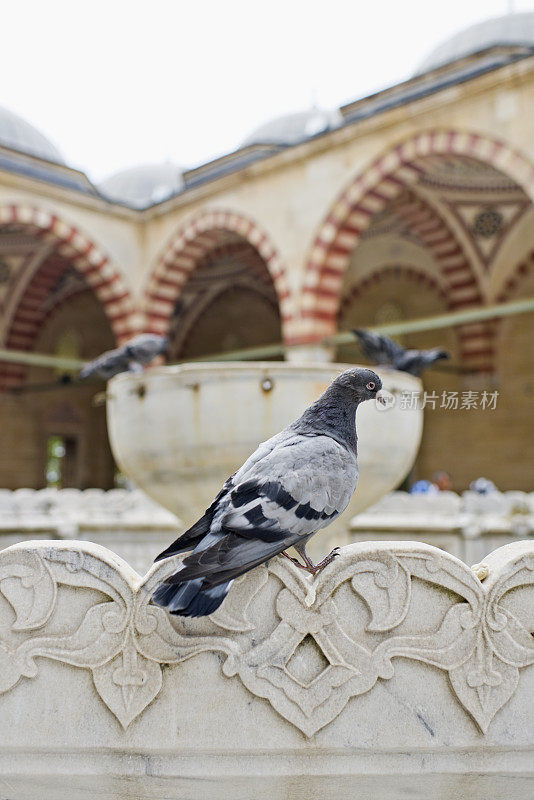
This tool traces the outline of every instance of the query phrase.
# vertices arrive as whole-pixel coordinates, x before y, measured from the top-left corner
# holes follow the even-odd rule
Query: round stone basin
[[[212,501],[226,479],[240,466],[259,444],[292,422],[318,397],[338,373],[354,365],[332,364],[300,364],[281,362],[228,362],[224,363],[195,363],[150,369],[142,374],[122,373],[108,383],[107,400],[108,427],[112,449],[118,464],[147,494],[175,513],[187,524],[192,524]],[[422,410],[401,407],[400,394],[421,390],[420,380],[404,372],[379,371],[384,388],[393,394],[396,403],[384,410],[373,401],[362,404],[357,413],[358,454],[360,473],[358,487],[345,513],[328,528],[328,539],[339,545],[348,542],[347,524],[352,516],[372,504],[402,481],[414,462],[422,434]],[[323,552],[330,542],[321,535],[314,538],[319,544],[318,552]]]

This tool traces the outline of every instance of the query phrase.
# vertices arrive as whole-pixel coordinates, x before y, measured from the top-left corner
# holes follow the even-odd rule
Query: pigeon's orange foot
[[[309,571],[309,567],[305,564],[303,564],[297,559],[289,555],[286,551],[282,551],[280,554],[285,557],[298,567],[302,569],[307,570]]]
[[[329,555],[325,557],[322,561],[315,565],[314,566],[314,570],[312,574],[316,574],[321,571],[336,558],[339,554],[340,548],[336,547],[331,551]]]
[[[327,557],[317,564],[313,563],[306,553],[301,553],[304,559],[305,563],[303,564],[295,558],[292,557],[284,551],[280,554],[283,555],[298,567],[307,571],[312,575],[316,575],[336,558],[339,554],[339,547],[335,547]]]

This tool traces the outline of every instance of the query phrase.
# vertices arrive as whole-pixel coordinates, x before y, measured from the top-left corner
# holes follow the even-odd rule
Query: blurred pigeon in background
[[[375,365],[389,367],[406,372],[418,377],[426,369],[438,360],[450,358],[450,354],[442,348],[435,348],[421,351],[413,349],[407,350],[387,336],[374,333],[361,329],[351,331],[357,336],[364,355]]]
[[[142,365],[146,365],[153,361],[156,357],[163,354],[167,351],[169,342],[166,337],[153,334],[140,334],[127,342],[124,346],[128,358],[133,362]]]
[[[89,378],[96,377],[106,381],[115,375],[130,370],[130,360],[123,348],[118,348],[106,352],[84,366],[78,376],[80,380],[85,380]]]
[[[145,366],[151,362],[158,356],[166,352],[168,347],[168,341],[166,337],[152,334],[140,334],[130,340],[122,346],[104,353],[92,361],[86,364],[79,374],[79,380],[85,380],[91,377],[97,377],[106,381],[118,374],[126,371],[141,372]]]
[[[235,578],[281,553],[314,575],[333,560],[336,549],[319,564],[312,563],[305,548],[308,539],[339,516],[349,503],[358,479],[356,421],[356,410],[361,402],[375,398],[381,401],[381,380],[371,369],[353,368],[339,375],[316,402],[305,411],[301,417],[275,436],[260,445],[239,470],[229,479],[202,518],[157,557],[156,561],[193,549],[177,571],[159,585],[152,598],[155,604],[168,608],[171,614],[193,617],[209,615],[221,605]],[[305,564],[283,552],[290,546],[294,547]]]

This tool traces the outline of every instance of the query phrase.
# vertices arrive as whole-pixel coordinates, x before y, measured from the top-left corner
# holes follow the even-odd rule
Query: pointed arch
[[[71,263],[82,276],[101,302],[118,343],[128,340],[134,331],[134,310],[129,289],[124,278],[117,267],[88,236],[53,213],[33,207],[15,204],[0,207],[0,227],[11,225],[20,226],[43,238],[54,252]],[[48,286],[46,279],[34,294],[33,301],[28,308],[20,307],[25,293],[41,264],[37,263],[17,282],[15,302],[10,302],[11,313],[8,325],[8,337],[16,337],[20,347],[25,349],[31,345],[40,321],[38,306],[40,299],[45,297]],[[53,270],[48,270],[48,278],[54,279]]]
[[[450,307],[448,295],[441,284],[425,270],[415,266],[395,263],[382,265],[370,274],[364,276],[353,284],[350,289],[343,297],[340,304],[339,313],[341,317],[352,304],[356,300],[369,288],[386,280],[390,277],[402,277],[413,283],[416,288],[425,287],[435,293],[446,305]]]
[[[273,282],[278,299],[283,330],[291,316],[291,296],[285,268],[276,249],[265,232],[252,220],[239,213],[221,210],[210,210],[197,215],[174,234],[151,274],[146,289],[146,330],[156,333],[167,333],[174,308],[184,285],[198,264],[213,250],[232,240],[248,243],[263,261]]]
[[[416,183],[424,173],[424,160],[432,157],[449,156],[462,157],[481,162],[498,170],[514,180],[530,198],[534,198],[534,165],[525,157],[504,143],[475,133],[451,130],[433,130],[417,134],[386,152],[355,178],[339,197],[324,220],[314,240],[306,266],[302,300],[300,330],[294,325],[289,332],[289,339],[311,342],[333,333],[335,329],[342,280],[352,252],[374,216]],[[463,258],[460,252],[445,253],[452,258]],[[473,296],[472,304],[480,303],[480,298]],[[470,282],[473,277],[466,274],[464,279]],[[436,223],[429,219],[429,228]],[[452,245],[442,242],[445,249]],[[458,263],[458,270],[465,268]],[[467,285],[457,289],[469,289]]]
[[[36,255],[21,269],[3,310],[3,337],[6,347],[18,350],[31,350],[41,327],[50,312],[47,302],[51,291],[70,265],[83,280],[81,288],[91,288],[103,307],[115,339],[119,344],[130,338],[135,331],[134,309],[129,289],[123,276],[117,267],[91,238],[53,213],[43,209],[21,204],[0,205],[0,228],[13,227],[29,233],[42,243]],[[3,386],[12,386],[24,381],[27,369],[16,364],[4,364],[0,371]]]

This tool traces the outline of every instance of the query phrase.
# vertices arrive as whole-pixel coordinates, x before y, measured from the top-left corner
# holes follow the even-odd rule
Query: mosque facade
[[[441,45],[409,80],[333,111],[312,110],[271,121],[248,136],[236,151],[189,171],[170,164],[139,166],[94,186],[84,174],[63,164],[59,151],[28,123],[0,109],[0,348],[87,360],[144,330],[170,336],[170,362],[281,342],[287,358],[361,362],[358,345],[328,346],[328,337],[354,328],[470,310],[534,296],[534,13],[512,15],[475,26]],[[425,434],[413,478],[425,477],[438,468],[450,470],[457,490],[482,474],[503,489],[533,490],[534,465],[526,450],[534,430],[533,315],[528,314],[403,335],[402,344],[416,347],[445,346],[452,354],[451,367],[425,374]],[[0,363],[0,419],[4,444],[0,456],[0,487],[41,487],[54,480],[54,458],[61,458],[61,486],[111,488],[116,471],[107,442],[104,408],[94,404],[95,386],[67,385],[58,370],[4,361]]]

